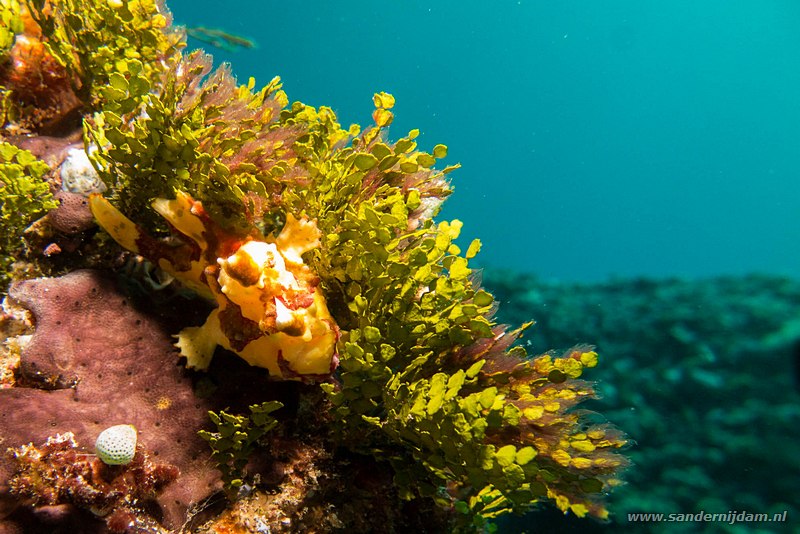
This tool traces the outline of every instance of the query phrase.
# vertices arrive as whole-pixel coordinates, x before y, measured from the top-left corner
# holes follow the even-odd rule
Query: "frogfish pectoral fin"
[[[178,340],[174,345],[180,349],[180,354],[187,359],[187,368],[207,370],[217,346],[224,343],[219,324],[219,309],[215,309],[211,313],[204,324],[198,327],[186,327],[176,336]]]
[[[138,254],[140,251],[137,242],[140,238],[142,233],[139,227],[126,217],[99,193],[92,193],[89,198],[89,206],[96,221],[116,242],[126,249]]]

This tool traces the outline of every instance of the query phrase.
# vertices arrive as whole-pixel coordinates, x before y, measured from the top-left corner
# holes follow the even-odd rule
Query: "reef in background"
[[[677,279],[623,279],[597,284],[563,284],[513,272],[489,270],[483,280],[503,304],[498,315],[507,322],[533,317],[537,322],[529,341],[530,348],[569,346],[579,339],[595,339],[601,352],[615,354],[614,361],[598,370],[600,399],[591,406],[612,418],[638,442],[628,453],[637,468],[630,470],[627,485],[610,497],[615,514],[610,525],[594,525],[591,532],[685,532],[686,523],[628,523],[627,513],[649,512],[670,514],[747,512],[772,514],[787,511],[787,523],[714,523],[713,531],[742,534],[761,529],[765,532],[788,532],[797,522],[800,493],[795,482],[800,478],[800,460],[793,445],[800,442],[800,281],[774,276],[723,277],[692,281]],[[511,531],[523,530],[525,524],[564,526],[564,518],[539,516],[502,522]]]

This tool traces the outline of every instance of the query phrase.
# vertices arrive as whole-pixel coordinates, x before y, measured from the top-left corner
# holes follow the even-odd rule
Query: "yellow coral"
[[[233,351],[252,365],[267,368],[274,378],[293,379],[328,376],[336,366],[334,351],[338,330],[327,308],[325,298],[316,286],[318,279],[303,262],[302,255],[319,245],[320,233],[314,221],[287,214],[285,226],[277,238],[266,238],[254,231],[246,237],[230,234],[214,223],[204,211],[201,204],[180,191],[175,200],[155,199],[151,206],[185,238],[183,246],[173,247],[151,238],[97,193],[90,197],[90,206],[97,221],[122,246],[146,257],[199,293],[215,300],[218,305],[202,326],[185,328],[178,335],[177,345],[190,368],[207,369],[217,345]]]

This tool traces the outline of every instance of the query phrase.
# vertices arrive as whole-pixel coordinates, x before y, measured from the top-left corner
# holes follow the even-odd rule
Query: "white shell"
[[[62,181],[62,189],[71,192],[87,196],[91,193],[96,192],[100,193],[104,192],[107,188],[92,165],[86,152],[81,148],[69,149],[67,156],[61,165],[60,174]]]
[[[110,427],[101,432],[97,438],[95,445],[96,454],[103,462],[109,465],[124,465],[130,463],[135,455],[137,440],[137,432],[135,426],[125,424]]]

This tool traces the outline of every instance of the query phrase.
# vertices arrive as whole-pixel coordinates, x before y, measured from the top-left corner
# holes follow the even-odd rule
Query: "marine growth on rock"
[[[162,3],[151,0],[88,1],[0,0],[0,109],[4,121],[0,149],[0,216],[4,241],[2,275],[14,280],[9,293],[37,316],[32,344],[22,349],[18,386],[0,392],[0,411],[10,424],[0,432],[5,444],[17,447],[58,434],[93,435],[109,425],[136,424],[140,445],[158,446],[180,470],[177,480],[152,486],[161,515],[119,506],[118,519],[131,512],[142,522],[160,521],[173,530],[224,482],[251,489],[268,481],[272,510],[287,510],[260,518],[271,531],[289,531],[292,523],[322,512],[310,495],[299,495],[301,486],[329,496],[349,464],[375,465],[391,479],[390,498],[374,497],[374,506],[401,508],[399,501],[414,501],[419,511],[438,505],[449,522],[447,529],[481,530],[498,514],[528,511],[544,501],[577,516],[607,517],[604,495],[619,485],[627,439],[613,426],[575,407],[596,396],[592,383],[578,379],[599,360],[591,345],[529,356],[517,341],[531,324],[512,329],[493,320],[497,304],[469,263],[481,249],[476,239],[464,251],[456,243],[462,222],[436,220],[443,201],[453,191],[448,177],[459,165],[442,166],[448,148],[440,143],[427,152],[417,148],[418,130],[390,137],[395,99],[385,91],[374,94],[372,125],[341,127],[332,109],[290,102],[277,77],[258,90],[254,78],[243,85],[202,51],[185,52],[185,36]],[[26,226],[55,207],[49,195],[61,188],[87,195],[97,229],[80,225],[65,248],[48,242],[52,221]],[[111,463],[137,462],[135,431],[100,439],[98,454]],[[72,153],[58,177],[42,160],[49,157],[45,137],[82,138],[84,150]],[[258,453],[270,450],[298,450],[304,484],[292,486],[291,464]],[[133,406],[123,420],[110,406],[129,395]],[[387,531],[413,524],[390,512],[373,516],[397,518]],[[54,81],[30,92],[31,76]],[[19,147],[35,145],[30,139],[40,139],[41,157]],[[165,283],[153,284],[136,278],[153,274]],[[57,415],[28,406],[41,401]],[[82,162],[82,174],[72,173],[72,159]],[[62,345],[48,349],[45,334]]]

